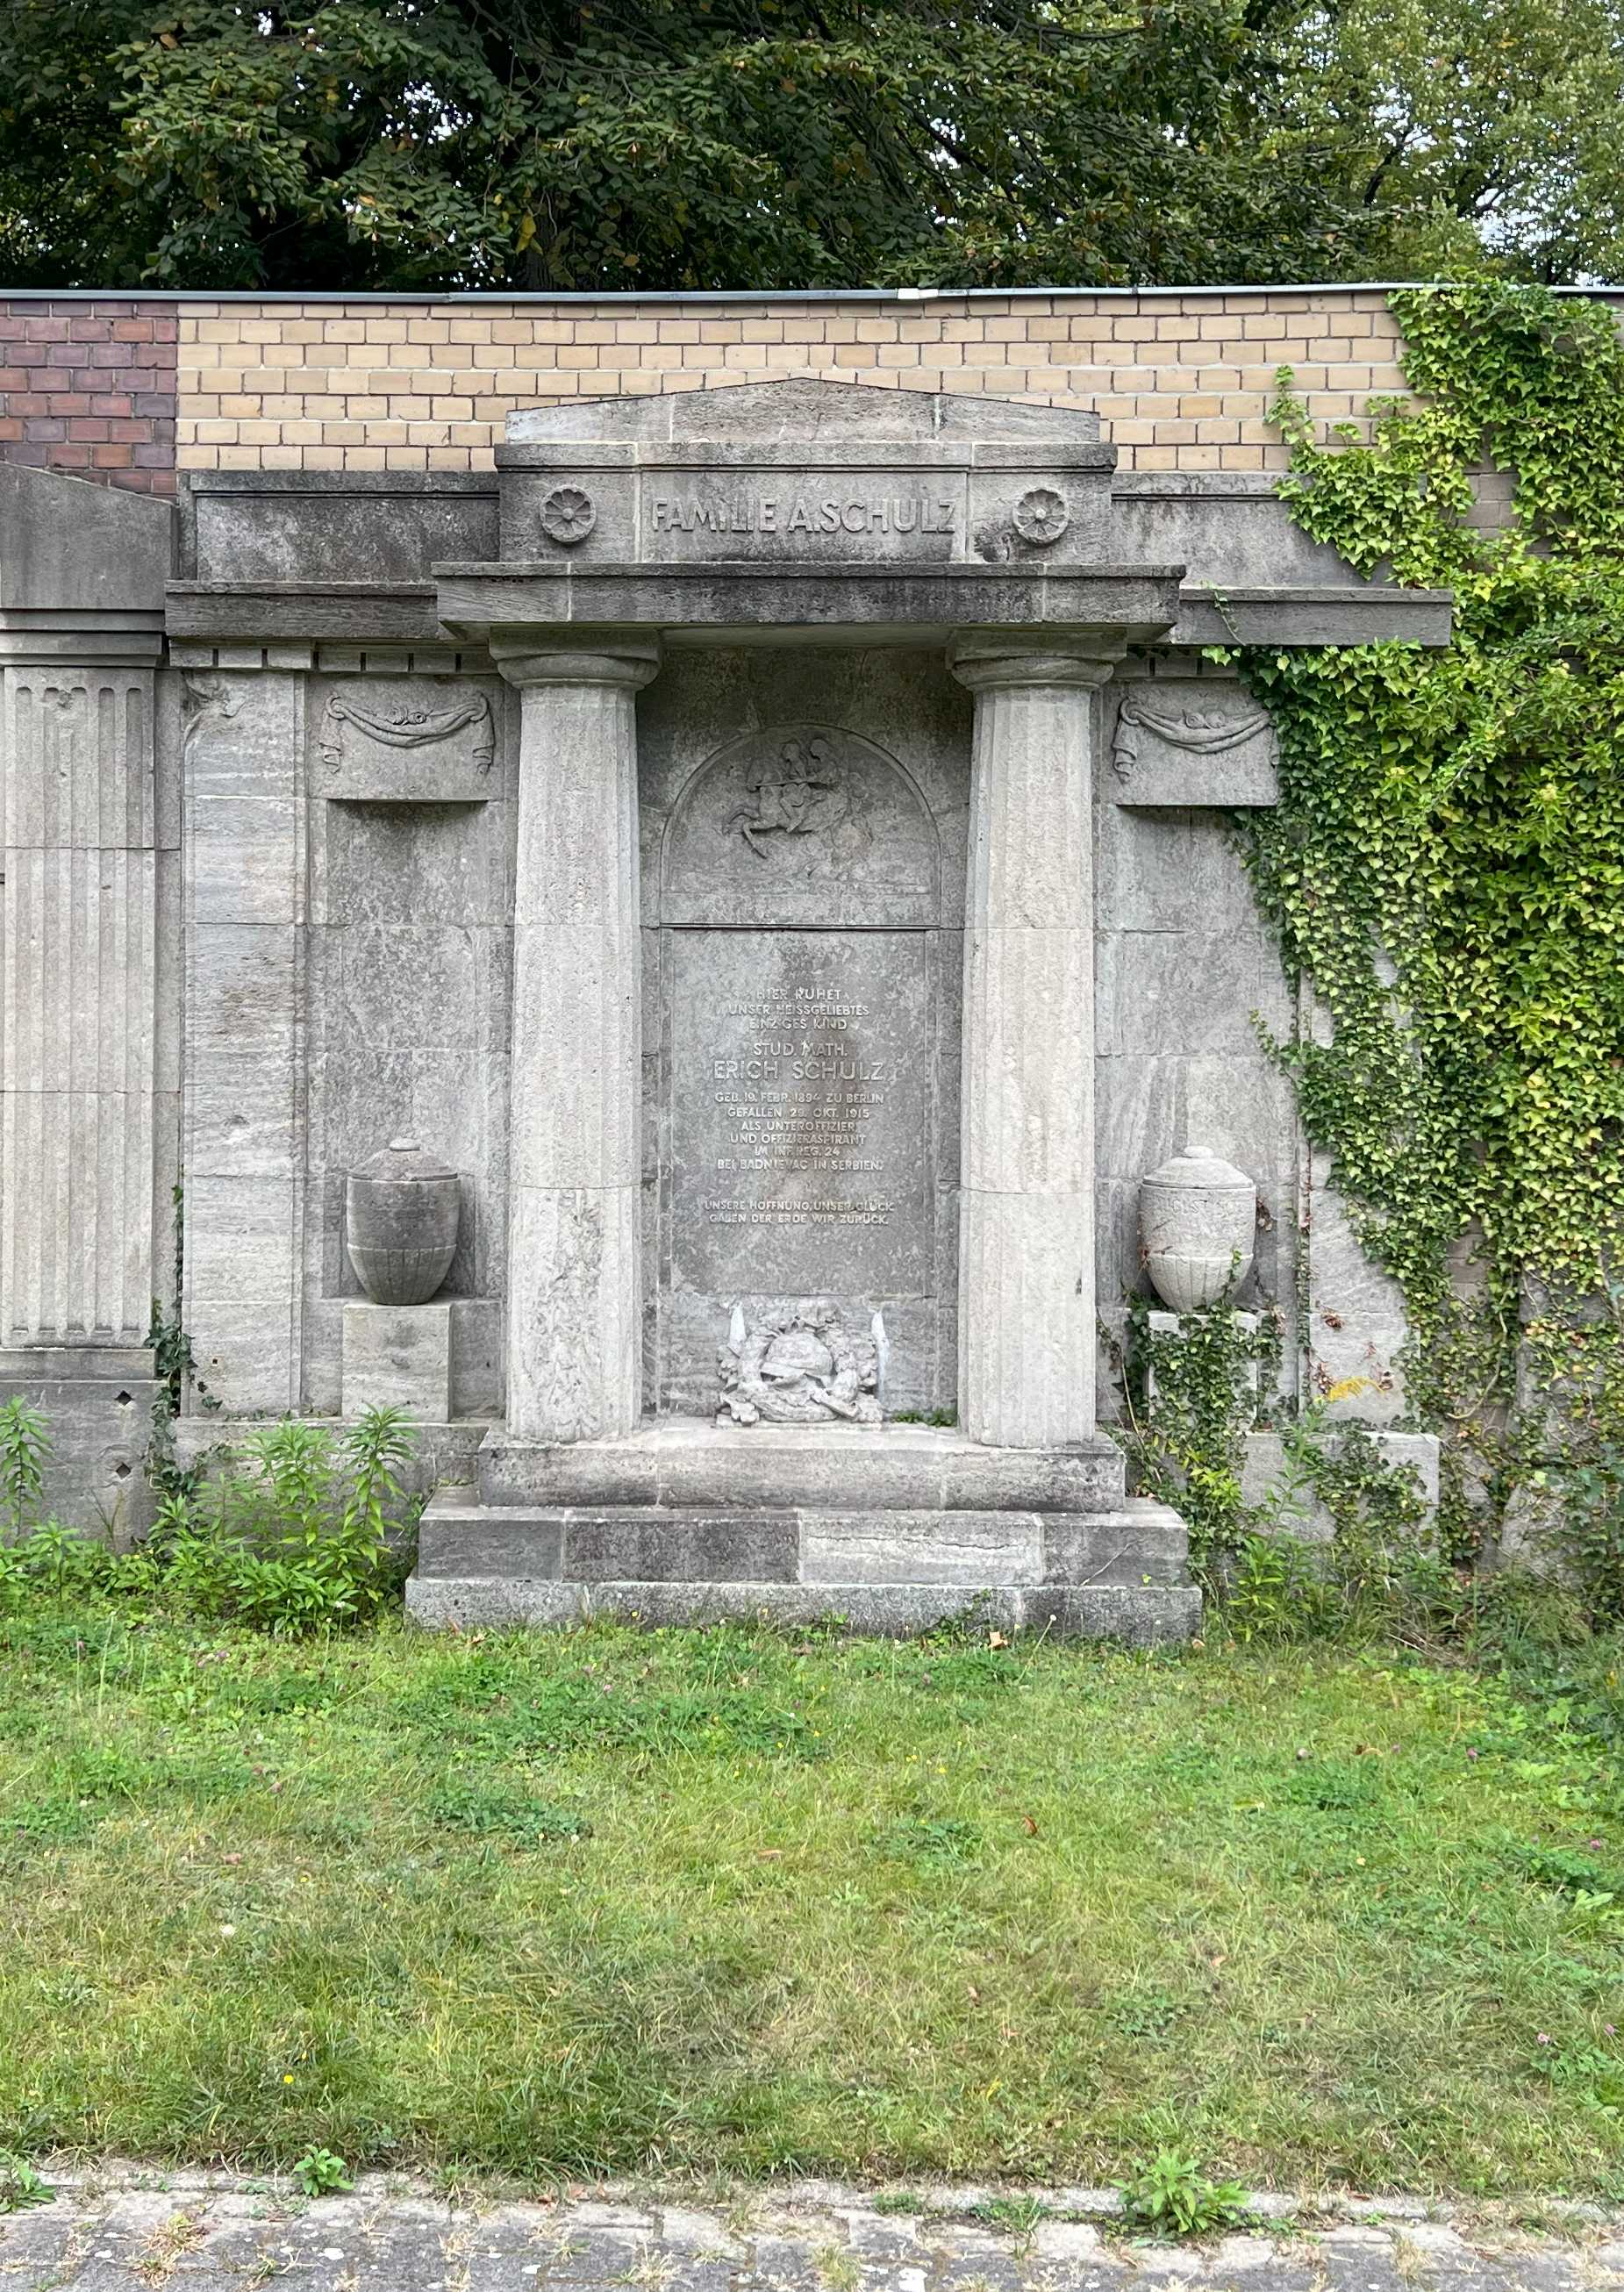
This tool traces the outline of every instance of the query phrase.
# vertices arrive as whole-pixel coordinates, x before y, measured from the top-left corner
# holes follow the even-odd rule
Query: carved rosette
[[[539,520],[543,533],[554,543],[564,547],[574,547],[586,539],[596,524],[596,509],[590,495],[580,487],[567,485],[555,488],[542,503]]]

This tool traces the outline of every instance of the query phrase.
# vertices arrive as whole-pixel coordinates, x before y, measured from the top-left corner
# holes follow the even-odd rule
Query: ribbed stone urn
[[[462,1186],[457,1173],[424,1151],[417,1141],[399,1138],[349,1174],[346,1185],[346,1239],[351,1263],[367,1294],[376,1303],[414,1306],[431,1300],[451,1266],[457,1241]]]
[[[1159,1296],[1173,1312],[1189,1312],[1216,1303],[1232,1282],[1237,1291],[1253,1264],[1256,1210],[1256,1187],[1247,1175],[1202,1144],[1192,1142],[1142,1181],[1140,1194],[1141,1236],[1147,1270]]]

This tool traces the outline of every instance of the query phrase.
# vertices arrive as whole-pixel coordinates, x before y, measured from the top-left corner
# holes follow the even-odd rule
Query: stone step
[[[418,1574],[428,1578],[505,1578],[537,1581],[949,1586],[975,1589],[1047,1585],[1079,1589],[1179,1586],[1186,1582],[1186,1529],[1176,1511],[1141,1499],[1127,1499],[1111,1513],[947,1512],[919,1509],[699,1509],[485,1505],[444,1490],[432,1499],[420,1522]]]
[[[1106,1639],[1142,1647],[1183,1643],[1198,1633],[1201,1619],[1201,1594],[1191,1586],[995,1587],[979,1590],[941,1584],[812,1585],[804,1583],[616,1580],[594,1583],[508,1577],[446,1577],[416,1573],[406,1586],[407,1612],[424,1628],[555,1627],[574,1625],[595,1615],[615,1615],[644,1627],[765,1622],[790,1629],[835,1624],[852,1634],[908,1638],[957,1619],[979,1632],[1043,1630],[1061,1637]]]
[[[1121,1506],[1126,1488],[1122,1450],[1107,1435],[1067,1449],[1034,1451],[985,1448],[954,1430],[893,1424],[873,1427],[716,1426],[699,1420],[666,1419],[618,1441],[552,1445],[513,1441],[500,1426],[485,1438],[478,1457],[478,1485],[481,1502],[502,1506],[629,1507],[755,1511],[774,1509],[1106,1513]]]

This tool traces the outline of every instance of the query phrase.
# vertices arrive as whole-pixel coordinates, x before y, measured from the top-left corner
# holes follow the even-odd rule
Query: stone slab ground
[[[593,2292],[620,2286],[643,2292],[1111,2292],[1115,2287],[1192,2284],[1221,2292],[1598,2292],[1624,2284],[1624,2220],[1579,2208],[1544,2235],[1403,2199],[1342,2204],[1321,2213],[1271,2197],[1267,2232],[1230,2235],[1190,2248],[1135,2242],[1079,2218],[1043,2217],[1027,2232],[975,2216],[976,2191],[927,2190],[933,2210],[920,2216],[876,2209],[873,2194],[820,2183],[735,2193],[707,2206],[626,2192],[543,2203],[454,2203],[400,2182],[367,2179],[351,2194],[304,2202],[279,2184],[201,2176],[137,2175],[101,2180],[60,2175],[52,2204],[0,2220],[0,2287],[20,2292],[241,2292],[282,2281],[304,2292]],[[1112,2200],[1097,2190],[1049,2192],[1059,2210],[1107,2212]]]

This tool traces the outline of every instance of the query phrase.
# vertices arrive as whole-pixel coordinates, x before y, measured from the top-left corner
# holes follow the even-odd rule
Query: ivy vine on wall
[[[1281,490],[1299,526],[1367,574],[1455,592],[1456,638],[1443,652],[1402,645],[1231,654],[1279,725],[1281,803],[1243,824],[1255,884],[1291,975],[1307,978],[1328,1023],[1274,1049],[1294,1080],[1306,1131],[1328,1150],[1367,1252],[1402,1285],[1414,1333],[1405,1374],[1414,1406],[1453,1440],[1450,1531],[1463,1556],[1549,1468],[1573,1468],[1568,1496],[1600,1485],[1616,1525],[1624,1469],[1624,344],[1609,309],[1540,289],[1492,283],[1394,295],[1414,399],[1373,400],[1367,435],[1349,423],[1317,437],[1283,370],[1274,416],[1293,451]]]

